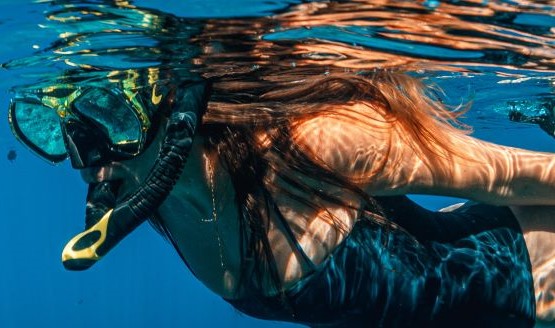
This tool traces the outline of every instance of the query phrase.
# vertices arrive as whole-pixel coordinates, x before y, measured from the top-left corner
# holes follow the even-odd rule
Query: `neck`
[[[240,236],[238,214],[236,207],[234,190],[231,183],[231,179],[221,167],[214,154],[208,154],[203,147],[204,140],[200,137],[195,140],[183,174],[167,199],[158,210],[159,218],[163,225],[167,228],[175,246],[197,278],[219,295],[228,298],[235,298],[241,263],[239,237]]]

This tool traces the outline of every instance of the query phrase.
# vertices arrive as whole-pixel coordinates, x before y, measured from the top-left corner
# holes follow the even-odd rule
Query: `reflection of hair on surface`
[[[295,75],[299,68],[319,68],[319,73],[339,71],[386,69],[402,67],[407,71],[416,71],[420,69],[467,72],[465,67],[472,67],[476,65],[500,68],[553,69],[554,51],[548,46],[553,40],[543,35],[550,35],[550,31],[533,30],[515,33],[501,20],[502,14],[510,16],[541,12],[541,8],[501,6],[492,2],[460,6],[443,3],[433,10],[420,3],[380,1],[365,1],[306,3],[291,7],[288,11],[269,17],[262,17],[245,20],[232,19],[209,20],[195,41],[202,46],[204,53],[198,59],[200,64],[205,64],[206,76],[231,76],[244,73],[259,75],[281,72],[285,75]],[[474,18],[489,18],[487,24]]]

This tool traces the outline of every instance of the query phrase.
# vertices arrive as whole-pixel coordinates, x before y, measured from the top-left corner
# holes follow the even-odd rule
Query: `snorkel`
[[[208,92],[206,82],[193,82],[178,89],[175,92],[172,110],[166,126],[166,134],[157,158],[150,172],[147,177],[137,190],[123,201],[117,203],[116,198],[117,182],[106,181],[90,185],[87,197],[86,224],[85,230],[74,237],[67,243],[62,253],[62,263],[67,270],[84,270],[91,267],[136,228],[153,215],[169,194],[182,173],[184,165],[188,157],[196,130],[206,106]]]

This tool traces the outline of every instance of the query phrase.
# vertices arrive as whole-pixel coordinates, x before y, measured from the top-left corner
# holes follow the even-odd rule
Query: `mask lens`
[[[79,97],[74,103],[74,110],[89,119],[98,123],[105,128],[109,138],[114,145],[128,146],[135,143],[138,144],[141,138],[141,125],[138,118],[131,108],[126,104],[124,100],[102,89],[92,89]]]
[[[12,122],[16,131],[20,134],[21,141],[41,155],[52,161],[59,161],[61,157],[65,157],[66,151],[65,145],[63,139],[59,116],[54,109],[37,104],[22,101],[13,103]]]

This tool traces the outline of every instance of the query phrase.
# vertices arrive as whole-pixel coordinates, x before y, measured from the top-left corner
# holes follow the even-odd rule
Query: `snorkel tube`
[[[172,112],[166,126],[166,135],[161,147],[158,157],[148,176],[138,189],[123,202],[116,204],[115,187],[115,182],[106,181],[90,186],[87,197],[86,228],[67,243],[62,253],[62,263],[67,270],[84,270],[89,268],[105,255],[122,240],[156,211],[169,194],[182,173],[184,165],[190,152],[195,132],[206,106],[208,95],[206,82],[195,82],[179,88],[175,92]]]

